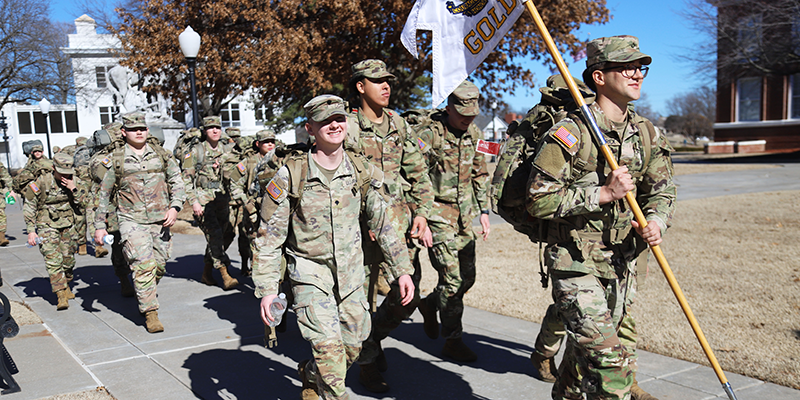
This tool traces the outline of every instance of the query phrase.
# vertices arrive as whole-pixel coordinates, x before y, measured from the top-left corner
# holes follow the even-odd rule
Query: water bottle
[[[277,298],[273,300],[269,307],[270,313],[274,319],[273,321],[268,324],[271,328],[279,325],[285,312],[287,307],[287,302],[285,293],[280,293]]]
[[[5,200],[8,205],[13,205],[16,203],[16,199],[14,197],[11,193],[11,191],[8,191],[5,196]]]
[[[114,236],[110,234],[106,234],[108,235],[103,236],[102,242],[107,245],[112,245],[114,242]],[[95,244],[97,244],[96,240],[92,238],[92,242]]]
[[[42,239],[41,237],[37,237],[35,240],[36,245],[40,245],[42,241]],[[33,246],[26,242],[26,247],[30,248],[34,247]]]

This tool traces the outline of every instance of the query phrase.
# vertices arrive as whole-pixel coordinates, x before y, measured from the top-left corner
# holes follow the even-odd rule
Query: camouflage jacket
[[[384,117],[389,119],[389,132],[384,136],[358,108],[351,110],[348,118],[348,140],[353,140],[357,137],[358,148],[370,161],[374,165],[383,171],[386,184],[389,189],[396,215],[401,218],[401,225],[396,228],[403,234],[409,229],[408,223],[413,217],[420,216],[427,219],[433,205],[433,193],[425,163],[417,146],[415,133],[405,120],[397,113],[389,109],[383,109]]]
[[[2,185],[2,190],[0,194],[4,195],[13,189],[13,180],[4,164],[0,164],[0,185]],[[5,201],[2,199],[0,199],[0,208],[5,208]]]
[[[23,214],[28,232],[35,232],[38,225],[58,229],[70,227],[75,224],[75,214],[85,207],[88,194],[86,183],[77,177],[73,177],[76,187],[74,192],[69,190],[57,183],[53,173],[47,173],[40,176],[25,187],[23,193],[26,201],[23,207]]]
[[[308,152],[308,169],[302,197],[294,212],[288,195],[290,183],[289,169],[285,166],[280,169],[267,188],[263,203],[275,202],[278,206],[268,220],[262,221],[257,235],[258,247],[257,262],[253,263],[253,278],[256,288],[255,293],[257,297],[277,293],[281,266],[282,248],[293,261],[288,262],[287,270],[292,281],[312,285],[329,294],[337,290],[341,299],[356,290],[363,290],[365,275],[361,243],[362,239],[359,218],[362,208],[362,194],[357,185],[356,173],[351,160],[346,156],[335,172],[334,178],[329,184]],[[371,166],[371,181],[365,197],[364,211],[366,215],[368,228],[375,232],[389,264],[387,279],[392,282],[402,275],[411,273],[412,269],[407,250],[391,223],[391,211],[381,171]]]
[[[99,192],[100,186],[108,170],[114,168],[111,164],[111,154],[104,152],[100,152],[95,154],[90,158],[88,168],[91,180],[90,191],[90,198],[87,202],[87,207],[96,212],[99,206],[100,199]],[[119,224],[117,216],[115,212],[110,212],[105,216],[108,232],[119,231]],[[116,198],[109,199],[111,204],[116,204]]]
[[[420,130],[418,144],[425,158],[433,188],[435,200],[429,221],[434,223],[431,229],[434,236],[434,242],[439,242],[447,238],[438,237],[437,226],[452,226],[473,236],[472,223],[482,210],[489,210],[488,188],[490,181],[484,154],[476,152],[477,140],[483,136],[476,124],[470,124],[467,131],[460,133],[455,132],[443,122],[433,121],[431,125]],[[434,135],[442,135],[441,148],[436,149],[430,144],[434,142]]]
[[[124,148],[124,161],[123,166],[124,176],[120,178],[119,187],[115,189],[116,183],[115,168],[111,167],[112,157],[105,157],[107,170],[102,180],[98,191],[99,203],[95,219],[95,229],[106,229],[105,214],[113,211],[115,205],[110,201],[116,192],[116,213],[120,221],[125,220],[143,224],[153,223],[163,221],[166,213],[171,206],[178,209],[182,206],[186,196],[184,186],[179,167],[173,158],[168,158],[168,163],[165,174],[162,162],[162,158],[148,143],[142,155],[136,155],[128,144]]]
[[[247,150],[238,158],[238,162],[226,162],[224,165],[224,174],[229,183],[229,188],[231,196],[231,200],[248,208],[248,212],[257,212],[257,197],[255,193],[250,193],[249,189],[255,179],[256,167],[263,157],[258,151]]]
[[[593,146],[585,168],[577,168],[575,162],[582,135],[581,130],[589,130],[579,117],[567,117],[549,130],[535,158],[528,189],[528,212],[535,217],[549,220],[548,247],[544,261],[551,269],[591,274],[603,278],[618,278],[612,260],[631,260],[646,247],[631,228],[633,214],[623,199],[599,206],[599,191],[610,171],[597,146]],[[622,135],[614,129],[614,125],[594,102],[590,108],[619,164],[627,166],[636,186],[633,192],[647,220],[658,224],[665,231],[673,215],[676,198],[676,188],[672,179],[671,146],[657,128],[651,141],[651,154],[648,164],[644,166],[643,140],[639,125],[631,122],[642,118],[629,109],[628,122]],[[579,255],[579,259],[573,259],[573,255]]]
[[[188,202],[192,205],[196,202],[203,206],[216,198],[217,192],[224,195],[228,193],[223,182],[223,156],[232,149],[231,145],[220,140],[216,149],[212,149],[208,142],[204,141],[197,144],[188,152],[184,155],[181,164]]]

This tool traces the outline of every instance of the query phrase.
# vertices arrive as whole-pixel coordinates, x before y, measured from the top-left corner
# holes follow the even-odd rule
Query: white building
[[[171,114],[171,101],[160,96],[149,96],[137,89],[140,77],[126,68],[119,65],[119,58],[113,56],[121,50],[120,40],[111,34],[97,34],[95,21],[86,14],[75,20],[76,33],[68,35],[69,46],[61,50],[72,59],[73,78],[75,86],[75,104],[52,104],[48,118],[43,115],[38,104],[31,105],[12,103],[5,106],[2,111],[7,118],[10,169],[18,169],[25,165],[26,159],[22,151],[22,142],[39,139],[47,147],[47,129],[49,124],[50,147],[64,147],[75,143],[75,139],[80,136],[88,137],[105,124],[114,120],[122,113],[136,111],[146,111],[149,126],[162,128],[166,139],[165,147],[171,149],[180,130],[185,129],[184,121],[191,121],[191,112]],[[251,135],[264,128],[264,121],[256,119],[263,113],[258,113],[250,99],[250,95],[246,94],[233,99],[221,112],[224,127],[240,127],[243,135]],[[295,143],[294,130],[289,130],[277,136],[286,143]],[[2,163],[7,164],[6,157],[0,157]]]
[[[504,139],[507,131],[508,125],[506,122],[497,116],[492,119],[490,119],[488,123],[484,126],[482,130],[484,134],[484,140],[492,140],[497,139],[497,141]]]

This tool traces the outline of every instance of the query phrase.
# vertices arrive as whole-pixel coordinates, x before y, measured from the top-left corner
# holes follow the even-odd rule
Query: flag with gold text
[[[432,31],[433,57],[433,70],[432,107],[440,105],[449,95],[494,49],[524,11],[523,0],[455,0],[451,1],[439,0],[417,0],[408,17],[400,39],[406,48],[414,57],[418,58],[416,35],[418,30]]]

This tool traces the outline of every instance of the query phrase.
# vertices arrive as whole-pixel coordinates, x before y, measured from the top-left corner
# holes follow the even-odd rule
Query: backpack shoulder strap
[[[657,130],[650,120],[635,114],[634,119],[642,134],[641,137],[644,153],[643,160],[643,165],[646,167],[649,163],[652,151],[652,147],[657,141]]]

